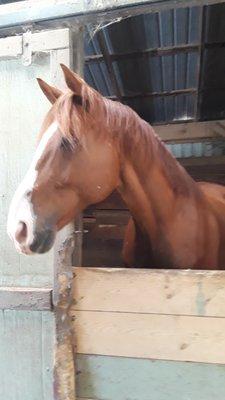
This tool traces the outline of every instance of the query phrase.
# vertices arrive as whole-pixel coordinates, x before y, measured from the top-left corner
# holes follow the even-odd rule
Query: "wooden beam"
[[[217,157],[193,157],[178,159],[179,162],[185,167],[203,166],[207,165],[206,166],[212,165],[210,166],[217,165],[224,165],[225,167],[225,156],[221,156]]]
[[[52,309],[52,292],[51,288],[42,288],[20,287],[0,287],[0,309],[17,310],[21,310],[44,311],[48,311]]]
[[[68,312],[73,299],[71,289],[73,275],[71,266],[74,248],[79,255],[78,262],[81,263],[81,247],[82,237],[80,232],[82,231],[81,218],[74,223],[71,223],[65,227],[58,233],[54,249],[54,280],[53,301],[55,320],[55,329],[56,335],[54,361],[54,400],[76,400],[74,350],[75,348],[71,322]],[[54,50],[51,55],[51,67],[52,83],[61,86],[63,74],[58,75],[59,67],[59,63],[63,63],[82,74],[83,72],[83,29],[78,25],[69,31],[68,42],[67,48]],[[75,266],[77,264],[75,259]]]
[[[148,49],[137,51],[121,53],[109,54],[111,61],[114,61],[126,59],[126,60],[131,59],[147,57],[152,57],[170,55],[182,53],[196,52],[199,48],[198,44],[193,45],[185,44],[184,45],[176,46],[164,47],[160,48]],[[95,55],[90,55],[85,57],[85,62],[94,62],[103,60],[103,55],[101,54],[93,54]]]
[[[163,125],[157,125],[153,128],[163,141],[168,142],[180,142],[189,140],[190,141],[199,141],[203,139],[225,138],[225,120],[221,120],[217,121],[197,122]]]
[[[99,30],[97,34],[97,36],[101,52],[102,52],[104,59],[110,78],[112,86],[116,96],[120,101],[122,100],[122,96],[121,96],[119,84],[118,84],[112,61],[110,56],[109,51],[107,47],[107,43],[105,39],[104,32],[103,30]]]
[[[0,39],[0,58],[3,58],[8,59],[12,57],[18,57],[22,55],[22,36],[16,36],[12,37],[9,37]]]
[[[183,7],[187,7],[223,3],[223,0],[103,0],[90,1],[68,0],[41,0],[31,3],[30,0],[27,0],[16,3],[3,5],[0,6],[0,28],[3,28],[17,26],[24,24],[29,24],[51,20],[57,20],[56,24],[61,27],[64,20],[76,17],[80,19],[90,17],[89,20],[96,20],[99,15],[104,17],[104,21],[109,16],[116,18],[129,16],[152,12],[156,12],[167,9]]]
[[[225,318],[225,304],[223,300],[225,293],[225,271],[208,271],[153,269],[109,268],[74,268],[74,277],[73,295],[76,301],[73,305],[72,312],[81,311],[120,312],[131,313],[160,314],[175,315],[221,317]],[[201,298],[197,301],[199,294],[199,287],[201,281]],[[222,290],[216,290],[218,284]],[[206,300],[210,297],[210,302]]]

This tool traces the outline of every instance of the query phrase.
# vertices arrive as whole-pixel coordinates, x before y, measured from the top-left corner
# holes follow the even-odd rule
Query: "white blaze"
[[[29,243],[32,243],[33,239],[33,231],[34,223],[36,218],[34,214],[32,205],[29,198],[30,197],[26,195],[31,191],[32,191],[37,177],[37,173],[36,166],[44,151],[51,137],[53,136],[57,129],[57,125],[54,121],[43,135],[41,140],[37,148],[30,166],[24,178],[17,189],[12,199],[9,209],[7,225],[7,230],[8,234],[13,241],[18,251],[21,251],[21,246],[17,242],[15,238],[16,231],[18,227],[19,222],[21,221],[25,223],[27,227],[28,233]]]

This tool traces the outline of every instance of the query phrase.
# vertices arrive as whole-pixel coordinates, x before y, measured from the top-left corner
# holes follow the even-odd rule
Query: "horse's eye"
[[[66,137],[62,137],[60,144],[60,149],[62,149],[64,151],[68,152],[72,150],[72,145],[70,141]]]

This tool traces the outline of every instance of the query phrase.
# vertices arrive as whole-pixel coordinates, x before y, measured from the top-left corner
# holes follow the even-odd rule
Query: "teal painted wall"
[[[81,398],[87,398],[103,400],[214,400],[225,400],[225,365],[207,364],[186,362],[165,361],[114,357],[81,355],[77,355],[76,363],[77,373],[77,395]]]
[[[48,102],[41,92],[36,80],[38,76],[50,81],[50,57],[48,53],[34,56],[32,64],[28,66],[24,66],[21,59],[3,60],[0,61],[0,171],[0,286],[35,286],[40,287],[52,285],[53,274],[52,271],[53,261],[52,252],[47,254],[34,257],[28,257],[17,253],[13,244],[7,235],[6,230],[7,215],[10,202],[14,192],[24,176],[31,162],[36,144],[38,134],[44,117],[50,106]]]
[[[53,347],[54,317],[51,312],[40,312],[16,311],[10,310],[4,311],[0,310],[0,400],[53,400]]]

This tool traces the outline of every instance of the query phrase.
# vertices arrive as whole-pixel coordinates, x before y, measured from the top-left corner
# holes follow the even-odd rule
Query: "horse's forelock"
[[[112,134],[116,128],[117,132],[125,129],[128,134],[134,135],[135,127],[135,120],[137,116],[135,112],[131,109],[118,102],[107,99],[95,90],[86,84],[84,84],[80,95],[77,95],[71,91],[68,91],[59,98],[53,107],[54,109],[55,118],[62,135],[67,137],[73,143],[80,143],[81,135],[87,133],[89,125],[91,126],[96,125],[96,134],[101,135],[109,135],[112,127]]]
[[[54,106],[54,110],[55,118],[58,124],[58,126],[63,136],[65,136],[72,141],[79,142],[82,132],[82,126],[87,120],[88,114],[89,116],[92,111],[95,116],[95,111],[97,104],[102,96],[99,95],[96,91],[85,85],[80,96],[77,95],[71,91],[69,91],[62,95],[57,101]]]

